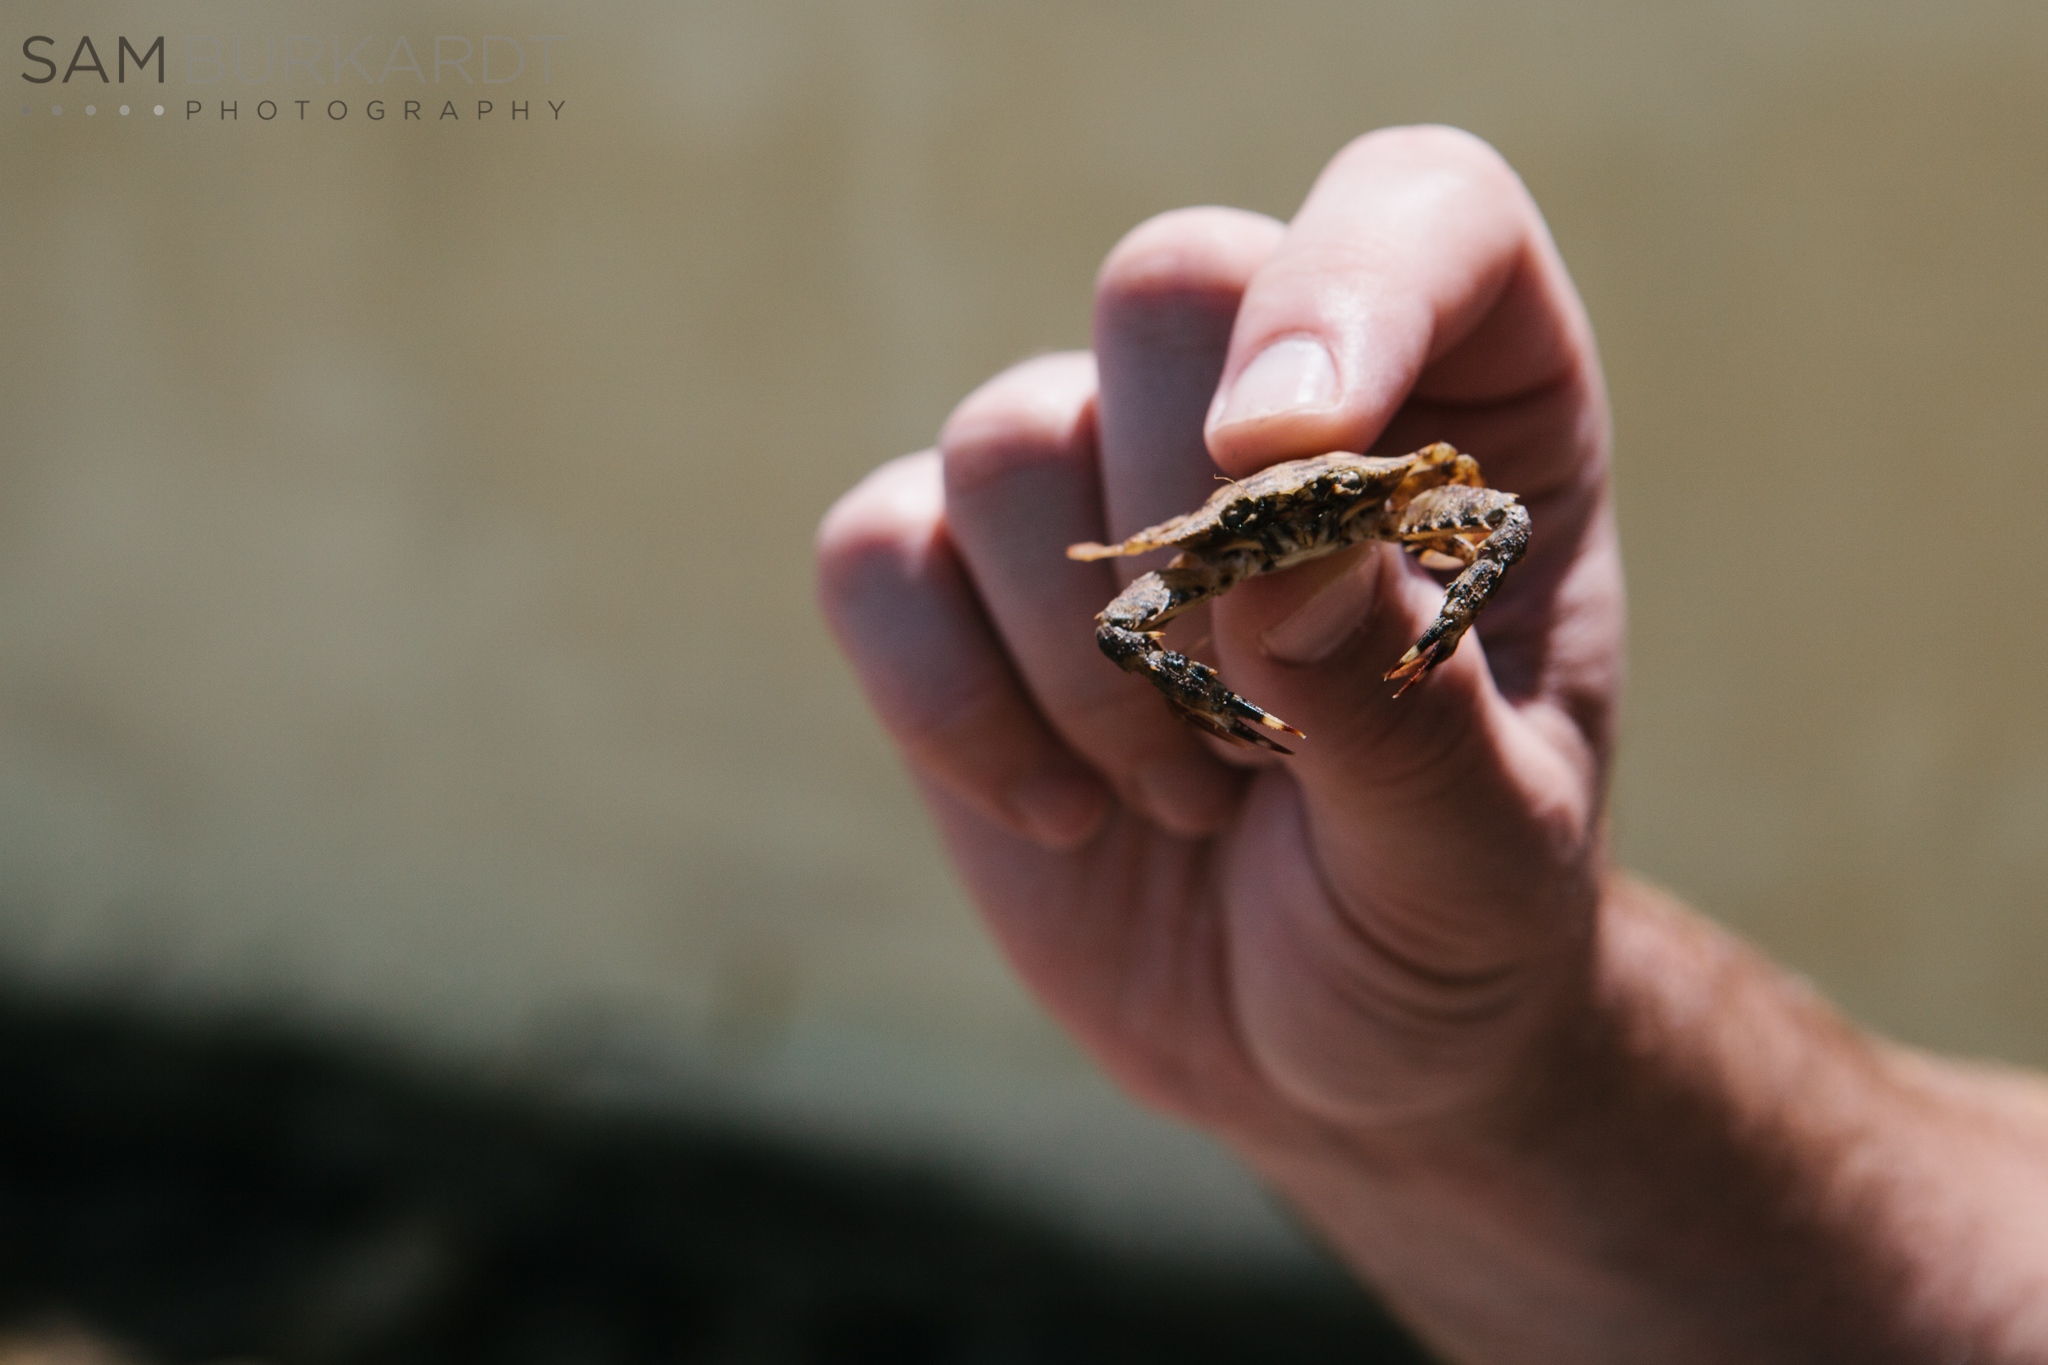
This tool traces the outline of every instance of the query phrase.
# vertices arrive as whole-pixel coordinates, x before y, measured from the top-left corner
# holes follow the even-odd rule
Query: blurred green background
[[[9,57],[0,161],[0,966],[27,987],[376,1038],[599,1102],[708,1111],[940,1160],[1093,1227],[1233,1255],[1287,1254],[1293,1235],[1219,1151],[1120,1099],[1008,981],[811,605],[809,548],[816,517],[865,468],[928,442],[953,401],[994,370],[1037,351],[1085,345],[1094,266],[1132,224],[1190,202],[1291,213],[1322,163],[1354,134],[1390,122],[1449,121],[1492,139],[1529,181],[1589,304],[1611,381],[1631,604],[1632,676],[1612,817],[1620,855],[1808,974],[1861,1020],[1927,1046],[2047,1063],[2048,572],[2037,547],[2048,414],[2048,11],[2037,5],[953,3],[27,3],[7,7],[4,52],[49,33],[61,67],[83,33],[112,67],[116,35],[169,37],[166,85],[25,84]],[[396,36],[563,35],[507,85],[424,87],[463,119],[366,123],[360,101],[417,95],[414,79],[187,83],[184,38],[242,36],[250,74],[267,39],[314,34],[378,71]],[[259,121],[256,100],[349,99],[349,118]]]

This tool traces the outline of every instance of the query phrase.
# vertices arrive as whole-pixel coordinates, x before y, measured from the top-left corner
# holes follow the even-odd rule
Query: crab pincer
[[[1162,573],[1143,574],[1098,616],[1098,642],[1104,653],[1128,671],[1147,677],[1165,698],[1171,711],[1188,723],[1229,742],[1266,748],[1284,754],[1293,752],[1253,726],[1302,737],[1304,733],[1225,687],[1216,669],[1163,646],[1159,631],[1145,629],[1146,622],[1161,620],[1150,604],[1172,591]]]

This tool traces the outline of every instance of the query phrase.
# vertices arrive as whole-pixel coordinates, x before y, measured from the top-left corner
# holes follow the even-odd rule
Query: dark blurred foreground
[[[253,1360],[330,1365],[361,1361],[642,1362],[1424,1361],[1396,1328],[1338,1277],[1286,1279],[1193,1267],[1096,1247],[927,1174],[705,1125],[580,1110],[250,1028],[201,1027],[0,998],[0,1363]]]

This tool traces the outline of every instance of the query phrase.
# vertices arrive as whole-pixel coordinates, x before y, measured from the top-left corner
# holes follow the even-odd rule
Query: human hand
[[[968,888],[1026,981],[1106,1066],[1139,1095],[1267,1156],[1327,1146],[1332,1134],[1414,1132],[1485,1120],[1532,1049],[1581,991],[1603,865],[1601,810],[1621,656],[1622,588],[1607,487],[1608,418],[1590,328],[1533,201],[1491,148],[1448,129],[1392,129],[1361,138],[1333,160],[1291,225],[1224,208],[1173,212],[1137,228],[1111,253],[1098,282],[1094,353],[1043,357],[1005,372],[962,402],[933,450],[886,464],[838,502],[820,529],[820,591],[827,616],[923,790]],[[1218,664],[1228,685],[1305,730],[1294,759],[1224,749],[1170,718],[1154,691],[1098,655],[1090,620],[1118,590],[1117,566],[1064,559],[1069,542],[1115,539],[1203,502],[1217,478],[1332,449],[1400,455],[1440,438],[1478,456],[1490,484],[1519,494],[1534,520],[1532,548],[1454,656],[1397,702],[1380,677],[1435,616],[1441,587],[1388,545],[1369,545],[1250,583],[1176,623],[1174,638]]]

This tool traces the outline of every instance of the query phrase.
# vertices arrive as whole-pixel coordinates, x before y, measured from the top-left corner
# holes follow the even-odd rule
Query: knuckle
[[[1392,156],[1470,170],[1473,174],[1493,176],[1513,174],[1505,158],[1490,142],[1466,130],[1444,124],[1419,124],[1382,128],[1356,138],[1339,156],[1363,155]]]
[[[1456,161],[1495,173],[1507,170],[1507,163],[1503,155],[1489,142],[1468,130],[1445,124],[1420,124],[1393,131],[1408,140],[1419,150],[1446,161]]]
[[[854,626],[871,613],[874,602],[906,583],[901,546],[878,537],[848,537],[819,555],[816,586],[818,602],[828,621],[841,630]]]
[[[835,622],[845,619],[877,592],[904,585],[914,576],[910,561],[929,545],[942,523],[943,500],[934,453],[926,451],[884,464],[841,497],[820,521],[815,546],[818,599],[827,616]]]
[[[934,452],[926,451],[896,459],[877,468],[839,498],[821,519],[816,535],[815,548],[820,563],[836,563],[873,554],[878,548],[898,546],[908,536],[926,533],[941,520],[943,501]]]
[[[1487,201],[1521,204],[1528,199],[1521,180],[1505,157],[1489,142],[1465,130],[1446,125],[1429,124],[1383,128],[1358,137],[1333,159],[1332,169],[1340,174],[1368,170],[1380,172],[1391,166],[1402,169],[1444,197],[1477,196]]]
[[[1092,356],[1078,351],[1044,356],[1021,363],[983,384],[959,404],[947,421],[938,439],[948,493],[971,493],[1000,482],[1018,470],[1073,458],[1091,448],[1095,370]]]
[[[1144,309],[1187,294],[1238,293],[1285,234],[1284,226],[1268,216],[1242,210],[1214,206],[1177,209],[1151,217],[1128,232],[1108,254],[1097,276],[1098,308]]]

